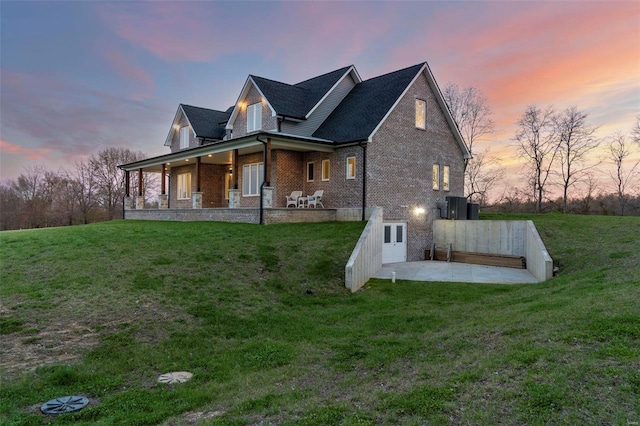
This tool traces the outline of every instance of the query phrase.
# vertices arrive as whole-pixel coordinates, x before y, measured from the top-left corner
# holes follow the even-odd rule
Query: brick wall
[[[432,239],[432,221],[437,214],[436,201],[448,195],[463,195],[464,168],[463,155],[430,88],[424,75],[420,75],[380,128],[367,148],[367,206],[382,206],[384,210],[384,221],[407,222],[407,260],[412,261],[423,259],[424,249],[430,246]],[[450,191],[432,190],[432,166],[436,163],[440,165],[440,174],[445,165],[450,166]],[[425,130],[415,128],[415,99],[425,100],[427,105],[427,125]],[[414,213],[417,207],[425,208],[426,213],[421,215]]]
[[[233,133],[232,131],[233,139],[247,134],[247,106],[254,104],[258,102],[262,102],[262,130],[273,130],[277,128],[277,124],[276,117],[272,116],[272,113],[266,101],[262,99],[259,92],[252,86],[249,90],[244,100],[239,100],[244,101],[244,105],[240,110],[233,123]]]

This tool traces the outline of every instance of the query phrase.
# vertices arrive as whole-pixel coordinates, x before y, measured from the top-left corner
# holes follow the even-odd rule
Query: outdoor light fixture
[[[233,173],[233,169],[229,169],[229,174],[232,175]]]
[[[425,213],[425,209],[422,207],[417,207],[414,211],[416,215],[421,215]]]

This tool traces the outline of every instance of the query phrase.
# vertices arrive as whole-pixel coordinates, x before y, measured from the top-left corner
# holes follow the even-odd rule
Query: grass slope
[[[0,233],[0,339],[0,424],[192,424],[233,425],[256,424],[313,425],[426,424],[631,424],[640,420],[640,220],[636,218],[508,215],[485,217],[492,219],[533,219],[553,258],[560,263],[560,276],[544,284],[512,286],[372,280],[364,290],[352,296],[343,287],[343,267],[362,228],[362,223],[301,224],[264,226],[211,223],[170,223],[123,221],[78,227]],[[73,394],[88,396],[92,404],[77,413],[44,418],[37,407],[51,398]],[[169,386],[156,383],[158,374],[184,370],[195,373],[187,384]]]

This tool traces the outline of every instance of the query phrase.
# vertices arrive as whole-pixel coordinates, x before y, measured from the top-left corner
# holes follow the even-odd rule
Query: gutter
[[[365,141],[362,141],[357,144],[362,148],[363,154],[363,161],[362,184],[362,209],[361,220],[363,221],[365,220],[366,200],[366,174],[367,156],[366,145]]]
[[[255,139],[263,144],[263,181],[260,186],[260,205],[259,222],[260,226],[264,224],[264,193],[263,189],[267,180],[267,169],[266,158],[267,142],[261,139],[259,135]]]

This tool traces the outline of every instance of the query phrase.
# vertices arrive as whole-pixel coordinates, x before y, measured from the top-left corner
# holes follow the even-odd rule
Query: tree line
[[[541,107],[535,104],[527,106],[517,122],[517,130],[511,141],[524,165],[520,173],[524,188],[504,188],[501,196],[491,201],[489,196],[504,179],[505,171],[501,165],[501,159],[491,155],[490,148],[479,152],[475,148],[478,141],[487,137],[496,130],[488,100],[481,91],[474,87],[460,88],[451,82],[444,87],[443,94],[452,114],[473,156],[465,168],[465,194],[470,200],[494,211],[542,212],[549,211],[559,211],[564,213],[640,215],[640,161],[632,161],[631,156],[640,146],[640,115],[636,116],[636,122],[628,135],[620,130],[604,138],[597,137],[598,128],[589,124],[588,113],[573,106],[558,111],[552,106]],[[559,198],[552,195],[558,191],[562,194]],[[594,155],[599,148],[604,155]]]
[[[496,131],[487,97],[476,87],[461,88],[450,82],[444,88],[443,94],[452,115],[473,156],[465,167],[465,194],[469,200],[480,204],[484,211],[513,212],[535,212],[558,211],[566,213],[640,215],[640,161],[633,162],[630,157],[640,146],[640,114],[636,118],[635,125],[629,134],[619,131],[604,138],[597,138],[597,128],[588,124],[588,114],[574,106],[558,111],[551,106],[529,105],[519,118],[512,142],[524,164],[520,174],[525,187],[505,188],[496,199],[489,199],[492,193],[500,193],[498,186],[504,181],[505,171],[501,159],[492,154],[490,149],[477,150],[478,143]],[[54,172],[37,165],[28,167],[17,179],[0,183],[0,230],[72,225],[122,218],[125,191],[124,172],[116,166],[145,159],[146,154],[123,148],[107,148],[83,161],[75,162],[71,171],[63,170]],[[158,176],[143,174],[144,194],[153,193],[158,185]],[[605,157],[592,155],[598,148],[604,148]],[[131,186],[137,188],[137,174],[131,174]],[[146,200],[148,208],[158,201]],[[562,195],[554,198],[559,189]],[[602,181],[608,181],[609,185],[603,186]]]
[[[123,217],[123,198],[125,194],[124,172],[117,165],[137,161],[147,157],[143,152],[135,152],[125,148],[108,148],[90,156],[87,160],[75,162],[72,170],[50,171],[39,165],[28,166],[16,179],[0,182],[0,230],[20,229],[75,225],[114,219]],[[153,177],[143,176],[143,187],[149,188],[154,186]],[[133,175],[132,184],[137,186],[137,176]]]

